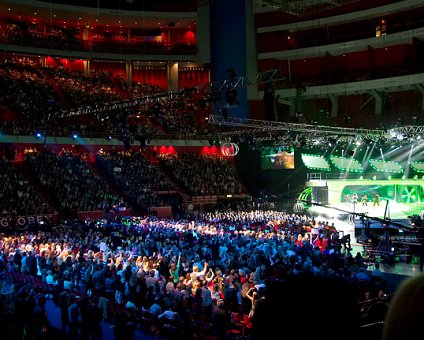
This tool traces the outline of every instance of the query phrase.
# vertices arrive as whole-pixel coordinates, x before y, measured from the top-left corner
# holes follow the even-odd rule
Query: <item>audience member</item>
[[[424,333],[422,325],[422,321],[424,316],[424,277],[423,273],[418,275],[405,279],[400,285],[392,298],[384,323],[382,340],[412,340],[424,338]]]

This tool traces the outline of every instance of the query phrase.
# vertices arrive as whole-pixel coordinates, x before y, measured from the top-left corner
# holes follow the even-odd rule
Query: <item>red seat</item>
[[[237,335],[238,331],[240,332],[242,337],[245,337],[246,331],[246,329],[251,329],[252,327],[252,323],[250,319],[247,314],[243,314],[236,312],[232,312],[231,315],[231,324],[235,326],[235,328],[231,329],[232,334],[233,334]]]

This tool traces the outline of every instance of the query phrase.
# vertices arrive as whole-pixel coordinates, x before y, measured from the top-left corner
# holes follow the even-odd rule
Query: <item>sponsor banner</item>
[[[13,223],[10,216],[4,217],[0,217],[0,227],[8,227],[12,225],[14,225],[18,227],[21,227],[25,225],[40,224],[45,223],[45,221],[47,221],[55,223],[57,222],[57,214],[44,214],[40,215],[36,215],[18,216],[14,218],[14,222]]]

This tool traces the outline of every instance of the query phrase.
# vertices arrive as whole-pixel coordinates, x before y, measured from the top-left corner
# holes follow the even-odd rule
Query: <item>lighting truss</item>
[[[348,1],[334,0],[256,0],[257,7],[265,7],[280,11],[297,16],[301,16],[311,11],[315,11],[319,10],[319,5],[328,5],[334,7],[342,5]],[[352,0],[348,2],[355,2],[359,0]]]
[[[418,135],[423,135],[424,133],[424,126],[415,126],[410,125],[406,126],[393,128],[388,130],[388,134],[392,136],[397,135],[411,135],[411,137],[414,137]]]
[[[216,124],[220,126],[250,128],[257,132],[262,132],[267,131],[271,132],[282,131],[288,131],[298,133],[303,133],[308,135],[321,136],[342,136],[355,138],[359,136],[369,139],[373,141],[378,141],[379,139],[386,138],[387,132],[383,130],[360,129],[353,128],[335,127],[325,126],[306,124],[290,123],[274,121],[260,120],[231,117],[225,119],[221,116],[213,115],[209,115],[209,124]],[[238,131],[232,131],[222,132],[221,135],[236,135],[244,132]]]
[[[283,12],[298,16],[303,14],[305,10],[305,1],[301,0],[261,0],[260,3],[262,7],[273,8],[271,9],[278,10],[283,11]]]
[[[251,75],[241,76],[237,76],[230,79],[209,83],[203,91],[203,92],[207,94],[211,94],[218,93],[233,89],[246,87],[257,84],[261,84],[283,80],[288,78],[281,76],[279,69],[274,69]]]
[[[102,105],[98,105],[94,107],[90,106],[58,112],[56,117],[61,118],[90,114],[97,114],[114,110],[137,108],[149,102],[163,98],[172,100],[172,98],[190,95],[194,93],[208,97],[208,99],[212,100],[214,95],[231,89],[235,89],[249,86],[257,84],[257,85],[287,79],[281,75],[279,69],[274,69],[251,75],[241,76],[237,76],[230,79],[223,80],[210,83],[201,89],[197,86],[190,88],[186,88],[178,90],[164,92],[129,100],[109,102]]]

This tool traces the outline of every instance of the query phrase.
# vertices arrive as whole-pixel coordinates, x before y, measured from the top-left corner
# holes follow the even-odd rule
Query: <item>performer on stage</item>
[[[346,206],[350,206],[351,202],[352,204],[352,199],[350,195],[348,194],[346,194],[345,197],[345,202]]]
[[[354,193],[352,197],[353,201],[353,203],[355,206],[358,202],[358,197],[357,193]]]
[[[377,194],[379,193],[375,194],[374,199],[373,207],[374,206],[378,205],[379,207],[379,194]]]
[[[366,194],[364,194],[361,199],[361,202],[362,206],[367,206],[367,201],[368,199]]]

